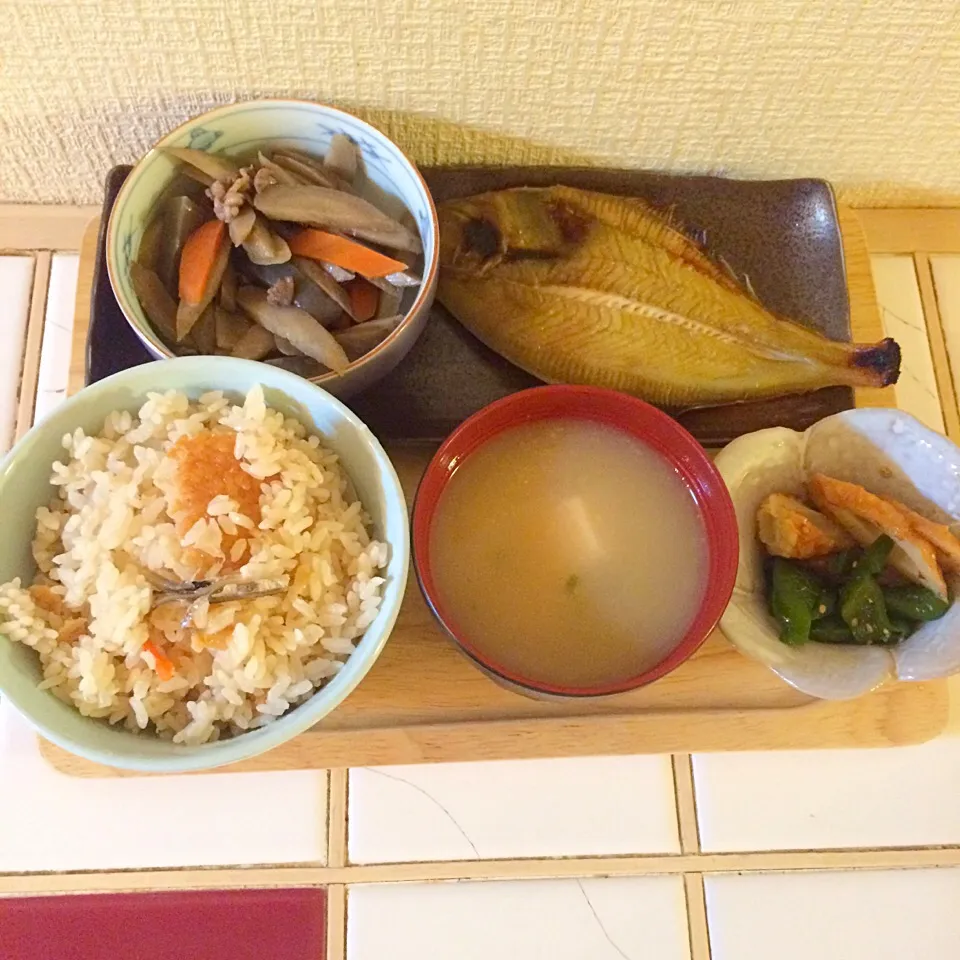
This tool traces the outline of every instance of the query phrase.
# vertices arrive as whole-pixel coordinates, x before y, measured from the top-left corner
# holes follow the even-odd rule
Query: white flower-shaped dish
[[[802,433],[784,428],[773,428],[746,435],[730,443],[714,461],[730,491],[738,519],[741,555],[732,599],[719,624],[723,633],[742,653],[765,664],[788,683],[806,694],[823,699],[848,699],[868,692],[890,680],[925,680],[947,676],[960,670],[960,578],[949,583],[954,602],[943,618],[926,624],[895,648],[832,645],[813,642],[796,648],[779,641],[777,625],[768,611],[764,594],[763,549],[757,537],[756,514],[761,501],[773,491],[803,496],[806,477],[817,472],[859,484],[875,494],[892,497],[932,519],[949,524],[960,521],[960,447],[898,410],[861,408],[828,417]]]

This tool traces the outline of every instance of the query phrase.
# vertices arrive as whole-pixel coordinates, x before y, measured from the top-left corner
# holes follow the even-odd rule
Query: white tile
[[[6,703],[0,703],[0,872],[91,870],[323,861],[326,856],[326,773],[307,771],[296,772],[87,779],[65,776],[52,769],[39,754],[36,733]]]
[[[935,870],[857,871],[838,873],[798,873],[708,877],[705,881],[713,960],[914,960],[955,960],[960,954],[960,869]]]
[[[905,255],[874,255],[871,259],[875,288],[885,334],[897,340],[901,347],[902,358],[900,379],[894,388],[898,407],[911,414],[931,428],[943,432],[944,426],[913,257]]]
[[[960,738],[943,738],[924,745],[876,750],[845,750],[697,755],[693,759],[702,849],[708,851],[960,844],[960,804],[946,799],[960,796]]]
[[[17,397],[21,373],[23,348],[34,272],[34,261],[32,257],[22,256],[0,256],[0,288],[2,295],[0,310],[0,334],[2,341],[0,352],[0,455],[6,452],[12,444],[15,426]]]
[[[540,960],[686,960],[690,957],[682,880],[673,876],[540,881],[456,882],[354,886],[349,890],[347,960]]]
[[[443,764],[351,770],[349,794],[350,859],[357,863],[680,851],[671,766],[668,756],[648,756]]]
[[[79,258],[76,254],[55,254],[52,259],[42,343],[34,419],[35,423],[47,416],[65,398],[70,366]]]
[[[943,327],[954,380],[955,389],[960,393],[960,255],[937,255],[930,258],[940,316]]]

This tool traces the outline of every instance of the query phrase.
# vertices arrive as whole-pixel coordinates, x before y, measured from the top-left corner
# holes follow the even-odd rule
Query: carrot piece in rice
[[[143,646],[143,650],[153,656],[155,663],[155,669],[158,676],[161,681],[165,681],[171,679],[175,673],[173,663],[160,648],[158,645],[149,639]]]

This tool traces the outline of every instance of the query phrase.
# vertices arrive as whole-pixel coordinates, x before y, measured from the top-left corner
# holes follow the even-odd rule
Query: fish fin
[[[725,271],[734,285],[731,289],[735,289],[739,292],[744,293],[757,303],[761,303],[760,299],[756,293],[751,282],[748,274],[744,273],[742,280],[734,268],[724,256],[718,254],[716,261]]]
[[[593,191],[585,191],[560,185],[547,190],[551,197],[568,203],[598,222],[620,231],[631,238],[663,249],[686,265],[709,277],[720,285],[737,292],[743,292],[743,288],[734,275],[729,275],[706,250],[701,232],[690,228],[678,219],[673,208],[664,211],[653,207],[644,199],[635,197],[621,197]]]

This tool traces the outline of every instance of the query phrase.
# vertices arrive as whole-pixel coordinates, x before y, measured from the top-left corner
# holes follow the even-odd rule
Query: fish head
[[[439,246],[439,259],[441,267],[479,273],[491,264],[498,262],[506,252],[505,239],[490,204],[481,196],[444,202],[438,206],[438,214],[440,241]]]
[[[501,263],[527,259],[554,259],[568,254],[572,247],[583,240],[589,227],[587,219],[579,215],[550,189],[515,188],[446,201],[438,206],[440,234],[440,263],[442,267],[470,275],[482,275]]]

